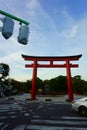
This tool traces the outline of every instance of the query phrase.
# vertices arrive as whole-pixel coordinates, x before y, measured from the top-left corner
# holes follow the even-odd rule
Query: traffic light
[[[21,25],[21,27],[19,29],[18,42],[25,45],[28,43],[29,30],[29,27],[26,25]]]
[[[5,17],[1,20],[3,23],[2,31],[1,31],[3,36],[4,36],[5,39],[7,39],[11,37],[13,33],[14,23],[14,22],[11,18],[7,17]]]

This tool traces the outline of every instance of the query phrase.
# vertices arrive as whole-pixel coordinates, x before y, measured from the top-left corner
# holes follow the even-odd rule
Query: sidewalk
[[[58,95],[54,96],[53,94],[53,96],[49,95],[51,96],[47,95],[49,96],[45,95],[37,95],[36,98],[35,102],[36,101],[49,101],[60,102],[64,103],[62,102],[66,102],[66,99],[68,99],[68,95]],[[7,97],[3,98],[3,100],[5,99],[9,100],[7,99],[11,100],[9,99],[18,100],[22,100],[22,101],[31,99],[31,95],[27,93],[28,94],[21,94]],[[85,96],[79,95],[75,95],[74,93],[74,98],[75,100],[81,98]]]
[[[41,95],[43,96],[38,95],[37,98],[38,100],[45,101],[49,101],[62,102],[66,102],[67,98],[68,100],[68,95],[59,95],[53,96],[49,96],[43,95],[45,96]],[[74,95],[74,100],[84,97],[85,96],[79,95]]]

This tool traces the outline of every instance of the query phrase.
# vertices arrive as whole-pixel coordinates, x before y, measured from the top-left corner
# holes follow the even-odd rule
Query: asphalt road
[[[80,115],[74,111],[73,111],[70,103],[61,103],[49,101],[42,101],[34,100],[36,101],[26,100],[25,101],[19,100],[9,100],[5,99],[5,100],[0,99],[0,130],[87,130],[87,117],[80,117]]]

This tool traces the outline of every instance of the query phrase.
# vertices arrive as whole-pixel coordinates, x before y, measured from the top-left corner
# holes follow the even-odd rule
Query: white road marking
[[[40,118],[40,116],[38,115],[33,115],[33,118]]]
[[[10,117],[10,118],[14,118],[18,117],[13,115],[11,116]]]
[[[14,128],[13,130],[24,130],[26,126],[27,125],[21,124],[23,125],[20,125]]]
[[[83,128],[82,124],[83,125],[87,125],[87,121],[83,121],[86,120],[87,120],[87,118],[85,117],[69,117],[65,116],[67,117],[63,117],[61,118],[65,120],[45,120],[35,119],[31,120],[31,123],[35,123],[35,125],[33,124],[34,125],[28,124],[29,125],[23,124],[19,125],[14,128],[13,130],[24,130],[25,128],[29,130],[33,129],[36,130],[46,130],[44,129],[49,130],[87,130],[87,128]],[[70,127],[71,126],[67,127],[61,127],[65,125],[80,125],[77,127],[74,126]],[[4,126],[1,130],[5,130],[3,129],[6,128],[8,125],[8,124]],[[55,126],[55,124],[59,124],[63,125],[59,127],[60,126]],[[40,123],[38,124],[43,123],[46,125],[39,125],[36,123]],[[71,119],[70,120],[70,121],[67,120]],[[78,121],[75,120],[78,119]],[[80,123],[79,121],[80,119]],[[2,126],[2,123],[1,124]]]
[[[26,128],[28,130],[32,130],[30,129],[37,130],[87,130],[87,128],[83,128],[71,127],[60,127],[52,126],[48,126],[34,125],[26,125],[28,126],[24,125],[20,125],[16,127],[12,130],[24,130]]]
[[[3,119],[7,118],[7,116],[2,116],[1,118],[0,116],[0,120]]]
[[[87,117],[73,117],[67,116],[63,116],[62,119],[66,119],[73,120],[71,119],[78,120],[87,120]]]
[[[81,121],[81,122],[74,120],[76,121],[72,121],[62,120],[44,120],[36,119],[34,120],[35,119],[31,120],[31,123],[40,123],[53,124],[53,125],[56,124],[63,124],[64,125],[65,124],[70,125],[68,124],[73,125],[78,125],[76,124],[81,125],[87,125],[87,121]]]
[[[25,113],[24,116],[30,116],[30,114],[29,113]]]

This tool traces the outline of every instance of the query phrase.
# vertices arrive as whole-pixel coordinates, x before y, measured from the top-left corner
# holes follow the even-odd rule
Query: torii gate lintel
[[[68,56],[53,57],[49,57],[35,56],[31,56],[23,55],[21,56],[25,59],[23,60],[32,61],[34,62],[31,64],[26,64],[25,67],[28,68],[33,68],[32,84],[32,89],[31,98],[32,100],[36,99],[36,84],[37,72],[37,68],[66,68],[67,79],[68,91],[68,100],[72,101],[74,99],[73,96],[73,89],[72,85],[71,72],[70,68],[73,68],[78,67],[78,64],[71,64],[70,61],[74,61],[79,60],[79,58],[83,55]],[[63,64],[54,64],[54,61],[65,61],[65,63]],[[40,61],[49,61],[49,64],[41,64],[37,62]]]

